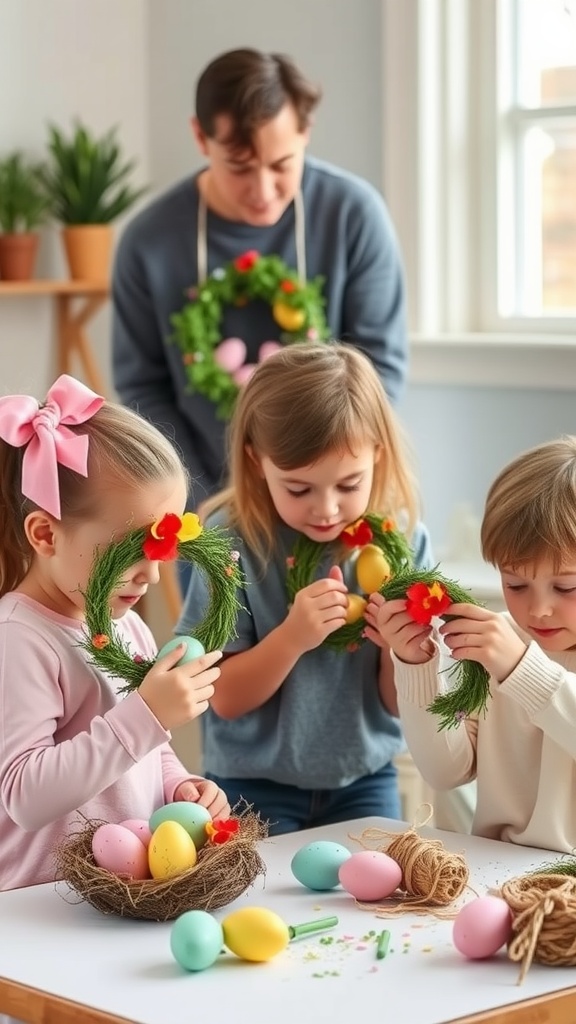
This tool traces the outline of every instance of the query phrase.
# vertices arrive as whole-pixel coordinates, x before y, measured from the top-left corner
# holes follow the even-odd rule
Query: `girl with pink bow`
[[[169,746],[171,731],[206,711],[218,675],[220,652],[210,652],[180,667],[181,647],[157,660],[138,689],[119,701],[116,692],[117,682],[95,667],[82,647],[85,591],[95,552],[136,528],[147,526],[169,513],[183,514],[187,492],[187,475],[173,446],[152,425],[128,409],[105,401],[73,378],[64,374],[53,384],[43,405],[21,394],[0,399],[0,679],[0,890],[54,880],[53,849],[81,814],[115,823],[130,818],[148,819],[156,808],[175,799],[202,803],[215,818],[229,816],[227,797],[215,783],[190,775]],[[119,637],[137,657],[155,658],[154,637],[132,607],[160,577],[158,563],[143,556],[111,595],[110,604]]]

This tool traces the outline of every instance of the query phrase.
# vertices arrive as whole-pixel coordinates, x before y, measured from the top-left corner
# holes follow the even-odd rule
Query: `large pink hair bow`
[[[87,477],[88,437],[69,430],[67,425],[76,425],[88,421],[102,406],[104,399],[71,376],[64,374],[59,377],[50,389],[43,407],[31,396],[15,395],[0,398],[0,437],[14,447],[27,446],[23,456],[21,488],[23,495],[54,517],[60,519],[61,513],[58,474],[58,464]]]

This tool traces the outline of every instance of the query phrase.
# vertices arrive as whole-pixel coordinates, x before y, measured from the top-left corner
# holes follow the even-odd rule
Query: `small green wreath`
[[[367,512],[362,518],[345,529],[338,539],[345,547],[362,549],[356,562],[356,571],[360,587],[366,595],[377,591],[387,600],[406,598],[408,612],[415,621],[427,625],[436,616],[448,619],[444,612],[453,603],[481,604],[455,581],[445,578],[437,569],[419,570],[414,568],[412,552],[404,535],[396,530],[392,520]],[[447,675],[455,678],[456,684],[446,692],[437,696],[427,709],[440,718],[438,730],[457,726],[472,714],[485,714],[489,694],[489,673],[479,662],[464,659],[454,663],[447,671]],[[290,604],[294,601],[296,593],[314,581],[318,565],[326,549],[326,544],[315,542],[301,534],[292,553],[287,560],[287,587]],[[349,602],[354,608],[355,619],[327,636],[323,645],[338,650],[354,651],[367,640],[363,635],[366,624],[363,616],[366,600],[356,594],[349,594]],[[362,574],[360,560],[373,550],[374,555]],[[388,564],[387,568],[378,564],[378,550]]]
[[[240,338],[221,339],[221,324],[225,306],[243,306],[254,300],[261,300],[270,305],[275,320],[281,329],[279,341],[264,342],[259,353],[260,361],[285,343],[327,340],[330,335],[324,312],[325,300],[322,295],[323,277],[302,283],[296,272],[275,255],[262,256],[255,250],[249,250],[224,267],[215,269],[205,281],[188,291],[189,302],[170,319],[175,331],[171,339],[181,349],[190,391],[203,395],[216,404],[218,417],[230,418],[239,391],[254,369],[254,364],[245,363],[246,347]]]
[[[127,684],[118,691],[122,693],[138,688],[155,662],[132,652],[116,631],[110,613],[110,595],[122,580],[123,574],[144,556],[153,560],[170,560],[176,557],[195,564],[209,584],[209,601],[205,617],[191,633],[207,651],[221,649],[228,640],[235,635],[235,622],[240,605],[237,598],[237,589],[244,582],[238,563],[239,553],[234,551],[227,534],[221,527],[203,528],[195,514],[186,512],[182,517],[170,513],[149,528],[134,530],[96,555],[85,593],[86,636],[80,644],[88,653],[93,663]]]

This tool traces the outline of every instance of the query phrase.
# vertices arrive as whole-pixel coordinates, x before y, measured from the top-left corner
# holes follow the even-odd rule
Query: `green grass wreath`
[[[88,653],[93,663],[127,684],[118,692],[128,692],[138,687],[155,662],[130,651],[129,647],[118,635],[111,616],[110,597],[128,569],[144,557],[164,561],[176,558],[193,563],[206,578],[210,595],[205,617],[191,633],[207,651],[220,649],[234,635],[237,613],[240,607],[236,591],[243,581],[238,562],[238,552],[234,551],[226,531],[219,527],[203,528],[196,514],[188,512],[181,516],[170,513],[149,527],[132,531],[96,555],[85,593],[86,636],[81,645]]]
[[[323,645],[339,651],[353,651],[367,641],[364,634],[366,624],[363,614],[370,593],[379,592],[387,600],[406,598],[408,612],[416,622],[428,625],[433,617],[448,618],[444,612],[453,603],[481,604],[457,582],[444,577],[438,569],[422,570],[414,568],[412,551],[406,537],[397,529],[392,519],[367,512],[363,517],[346,528],[337,539],[343,549],[360,549],[355,564],[358,585],[365,597],[353,593],[349,595],[350,621],[326,637]],[[485,713],[489,692],[489,672],[478,662],[463,659],[454,663],[446,672],[455,682],[446,692],[437,696],[428,709],[439,718],[439,729],[454,727],[470,715]],[[289,603],[293,602],[297,592],[315,580],[319,564],[325,553],[327,545],[300,535],[292,553],[287,560],[287,587]]]
[[[254,369],[254,365],[245,363],[246,347],[240,338],[222,339],[221,326],[226,306],[242,307],[257,299],[267,303],[280,330],[278,342],[265,342],[260,349],[260,360],[282,344],[326,340],[330,335],[324,312],[325,300],[322,295],[323,278],[319,277],[307,282],[300,281],[296,272],[275,255],[264,256],[250,249],[222,268],[216,268],[206,280],[187,292],[189,300],[180,312],[172,315],[171,322],[174,329],[172,340],[180,349],[190,390],[203,395],[216,404],[218,417],[229,418],[241,387]]]

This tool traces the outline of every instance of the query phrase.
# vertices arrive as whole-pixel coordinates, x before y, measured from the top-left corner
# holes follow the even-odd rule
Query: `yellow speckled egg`
[[[375,545],[366,545],[359,554],[356,563],[356,576],[360,587],[364,593],[369,594],[379,591],[380,587],[392,576],[390,565],[379,548]]]
[[[150,870],[153,878],[160,879],[172,878],[190,869],[195,865],[197,858],[197,852],[194,842],[183,826],[174,821],[163,821],[153,832],[148,849],[148,858]]]
[[[266,908],[254,907],[246,907],[233,912],[222,921],[222,926],[225,945],[237,956],[247,961],[260,962],[268,961],[287,947],[290,938],[288,926],[278,914]]]
[[[348,595],[348,603],[345,618],[346,624],[352,624],[361,618],[367,605],[367,601],[359,595],[352,593]]]

